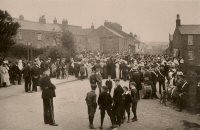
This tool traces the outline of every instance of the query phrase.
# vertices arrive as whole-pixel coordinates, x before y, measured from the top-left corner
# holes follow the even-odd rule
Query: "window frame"
[[[37,34],[37,39],[38,41],[42,41],[42,33],[40,32],[38,33]]]
[[[188,37],[187,41],[187,45],[191,46],[194,45],[194,39],[193,35],[188,35],[187,39]]]
[[[195,58],[194,51],[189,50],[188,53],[188,60],[190,61],[194,61]],[[190,56],[189,54],[190,52]],[[191,56],[191,54],[192,54],[192,55]],[[191,57],[192,57],[192,58],[191,59]]]

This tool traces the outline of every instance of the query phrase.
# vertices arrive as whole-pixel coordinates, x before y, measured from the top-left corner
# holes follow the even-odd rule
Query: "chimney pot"
[[[53,21],[54,24],[57,24],[57,21],[56,16]]]
[[[19,17],[20,20],[24,20],[24,16],[21,14]]]
[[[176,24],[176,28],[177,27],[181,26],[181,23],[180,16],[181,15],[177,14]]]

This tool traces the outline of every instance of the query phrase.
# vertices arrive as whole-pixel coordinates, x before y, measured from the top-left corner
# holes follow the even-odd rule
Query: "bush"
[[[13,46],[9,49],[8,53],[8,57],[12,58],[23,59],[27,59],[28,51],[28,46],[21,44],[17,44]],[[29,49],[29,54],[31,49],[32,49],[32,59],[33,59],[38,56],[42,54],[45,50],[44,48],[38,49],[33,47],[29,47],[30,51]]]
[[[73,57],[73,52],[65,48],[59,47],[53,47],[46,49],[44,53],[39,56],[40,57],[43,59],[51,58],[52,60],[53,61],[54,61],[58,58],[66,58],[69,62],[70,57]]]

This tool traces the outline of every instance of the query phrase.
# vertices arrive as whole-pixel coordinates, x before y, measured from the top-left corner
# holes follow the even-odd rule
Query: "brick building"
[[[17,35],[16,36],[16,43],[21,44],[28,45],[37,48],[41,48],[45,47],[56,46],[61,45],[60,39],[62,32],[63,29],[65,29],[69,31],[73,34],[76,48],[81,49],[85,47],[82,47],[87,40],[87,37],[83,31],[82,27],[80,26],[69,25],[67,20],[63,19],[63,20],[61,24],[57,23],[56,17],[52,23],[46,23],[45,15],[40,17],[38,22],[29,21],[24,19],[23,15],[20,15],[18,19],[17,18],[13,19],[18,22],[21,26],[18,31]]]
[[[121,25],[117,23],[109,22],[104,22],[104,25],[101,26],[96,29],[95,30],[93,23],[91,27],[92,28],[89,28],[85,29],[80,26],[69,25],[67,20],[63,19],[62,23],[60,24],[58,23],[56,18],[54,19],[52,23],[47,23],[44,15],[40,17],[38,22],[29,21],[24,19],[23,15],[19,15],[21,17],[13,19],[16,21],[21,25],[16,36],[16,43],[21,44],[28,45],[37,48],[39,48],[57,46],[61,45],[60,37],[61,37],[63,29],[67,30],[72,33],[75,43],[75,49],[78,53],[79,52],[86,50],[95,51],[110,52],[131,53],[137,53],[141,51],[140,46],[143,45],[132,33],[128,34],[123,31]],[[137,48],[135,47],[138,46]]]
[[[60,44],[59,38],[58,38],[61,34],[61,28],[56,24],[52,24],[46,23],[46,21],[45,16],[42,16],[39,18],[39,22],[27,21],[29,20],[24,20],[24,18],[21,14],[19,18],[20,19],[13,19],[16,21],[20,24],[21,27],[20,27],[16,36],[16,43],[19,44],[30,45],[36,48],[46,47],[51,46],[55,46],[58,44]]]
[[[129,34],[125,33],[122,29],[122,27],[121,25],[117,23],[114,23],[106,21],[105,20],[104,24],[97,29],[99,33],[100,39],[100,50],[103,52],[113,52],[128,53],[126,52],[134,53],[135,45],[135,40],[132,34],[133,33]]]
[[[172,51],[174,57],[181,58],[183,58],[186,64],[186,65],[195,66],[200,66],[200,60],[198,59],[200,56],[200,25],[182,25],[181,22],[180,17],[181,16],[177,15],[176,23],[176,27],[173,36],[174,37],[169,39],[173,41],[170,41],[170,43],[171,43],[169,47]]]

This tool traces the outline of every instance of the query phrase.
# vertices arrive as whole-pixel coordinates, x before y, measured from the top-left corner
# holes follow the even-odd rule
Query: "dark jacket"
[[[49,76],[42,76],[39,81],[39,86],[41,87],[42,93],[42,98],[51,98],[56,97],[55,90],[56,88],[54,84],[52,84],[52,83]]]
[[[138,101],[138,97],[137,90],[135,89],[131,89],[131,96],[132,102],[137,102]]]
[[[106,83],[105,83],[108,88],[111,89],[112,87],[112,81],[110,80],[106,80]]]
[[[115,88],[113,98],[115,106],[121,106],[122,104],[122,95],[124,92],[123,87],[122,89],[121,85],[119,85]]]
[[[94,107],[95,109],[97,106],[96,98],[97,96],[95,93],[95,91],[91,91],[87,93],[86,98],[85,100],[87,105],[90,106]]]
[[[31,78],[31,67],[27,65],[23,68],[22,73],[23,73],[23,77],[24,79],[29,78]]]
[[[90,76],[89,81],[90,79],[90,84],[96,84],[97,82],[95,74],[94,74]]]
[[[107,110],[112,108],[112,98],[110,94],[106,92],[102,92],[99,96],[98,100],[98,104],[101,110],[102,109]]]
[[[136,89],[141,90],[142,88],[142,84],[141,84],[144,80],[142,73],[137,71],[132,71],[132,75],[130,81],[131,82],[135,82],[136,84]]]
[[[123,103],[124,107],[126,108],[131,106],[132,99],[130,94],[129,93],[125,93],[122,95]]]
[[[31,68],[31,72],[32,78],[35,78],[36,79],[40,77],[41,72],[39,67],[35,65]]]

